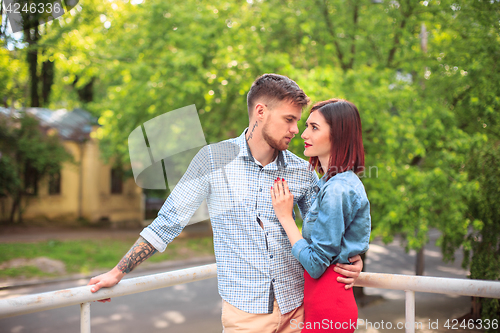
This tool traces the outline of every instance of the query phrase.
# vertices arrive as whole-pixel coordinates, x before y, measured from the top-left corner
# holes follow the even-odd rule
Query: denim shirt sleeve
[[[359,222],[364,225],[360,228],[355,228],[355,233],[354,238],[349,236],[350,244],[346,244],[345,233],[357,214],[360,200],[359,197],[352,187],[340,181],[325,184],[324,188],[320,192],[318,198],[319,202],[318,215],[312,226],[310,243],[304,239],[302,239],[295,243],[292,249],[293,254],[307,271],[311,277],[318,279],[333,262],[339,261],[344,262],[348,262],[348,257],[357,254],[364,252],[368,247],[370,227],[366,228],[366,219],[362,217]],[[341,256],[346,258],[339,258]]]

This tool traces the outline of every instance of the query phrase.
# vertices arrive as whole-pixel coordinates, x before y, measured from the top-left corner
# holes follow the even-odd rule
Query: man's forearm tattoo
[[[127,253],[121,260],[116,267],[123,273],[127,273],[131,272],[134,268],[158,251],[148,242],[142,237],[139,238],[136,242]]]
[[[258,122],[256,121],[248,137],[247,141],[250,141],[248,140],[252,139],[253,135],[253,133],[256,127],[258,127]]]

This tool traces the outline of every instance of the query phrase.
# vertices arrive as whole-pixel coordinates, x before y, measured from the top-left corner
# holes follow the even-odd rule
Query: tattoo
[[[130,272],[141,263],[158,251],[148,242],[142,237],[140,237],[118,264],[117,267],[121,272],[126,273]]]
[[[253,133],[256,127],[258,127],[258,122],[256,121],[248,137],[247,141],[250,141],[248,140],[252,139],[253,135]]]

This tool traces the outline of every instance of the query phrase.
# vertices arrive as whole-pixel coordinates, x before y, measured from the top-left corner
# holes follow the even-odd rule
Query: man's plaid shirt
[[[270,189],[277,177],[285,178],[304,219],[312,203],[317,190],[318,179],[315,172],[309,170],[307,162],[288,151],[281,151],[275,161],[263,167],[256,163],[245,139],[245,131],[239,137],[203,147],[193,159],[187,171],[171,193],[160,210],[156,219],[140,234],[159,251],[163,252],[167,246],[182,230],[205,198],[207,201],[214,238],[214,248],[217,264],[218,287],[221,297],[230,304],[248,313],[272,313],[274,297],[282,313],[288,313],[302,304],[303,298],[303,268],[292,254],[289,240],[275,215],[271,200]],[[262,220],[263,228],[258,223]]]

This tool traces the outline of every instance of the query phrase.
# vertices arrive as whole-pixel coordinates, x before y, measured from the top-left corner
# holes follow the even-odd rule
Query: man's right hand
[[[106,288],[112,287],[118,283],[126,274],[120,271],[115,267],[110,271],[106,273],[97,276],[90,279],[88,285],[92,285],[94,286],[90,289],[93,294],[103,287]],[[103,303],[111,301],[110,297],[105,299],[98,301]]]
[[[89,281],[88,285],[95,285],[91,288],[91,292],[96,292],[103,287],[111,287],[115,285],[128,273],[141,263],[157,252],[153,246],[142,237],[139,238],[127,253],[118,264],[117,266],[110,271],[93,278]],[[111,300],[109,298],[98,301],[103,303]]]

